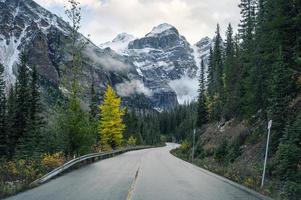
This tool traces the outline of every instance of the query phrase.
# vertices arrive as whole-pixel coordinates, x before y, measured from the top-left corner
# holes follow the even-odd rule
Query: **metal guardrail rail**
[[[112,152],[93,153],[81,156],[69,161],[61,166],[46,174],[42,177],[38,179],[31,183],[31,186],[37,186],[46,182],[71,168],[80,163],[90,163],[119,155],[130,151],[139,150],[150,148],[152,148],[152,146],[141,146],[139,147],[134,147],[117,150],[111,151]]]

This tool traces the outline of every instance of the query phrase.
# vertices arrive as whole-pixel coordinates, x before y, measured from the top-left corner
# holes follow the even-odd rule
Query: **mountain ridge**
[[[84,92],[81,98],[86,107],[89,101],[89,89],[91,80],[95,80],[96,89],[101,93],[105,88],[108,83],[112,85],[120,96],[124,99],[125,104],[136,106],[137,102],[136,95],[140,96],[145,103],[144,107],[153,108],[160,110],[169,109],[184,101],[179,96],[182,91],[171,83],[179,81],[185,76],[194,81],[198,70],[197,61],[195,58],[193,46],[186,41],[185,37],[180,35],[177,29],[173,26],[165,23],[157,26],[142,38],[137,38],[131,35],[124,33],[119,34],[112,42],[116,44],[114,49],[109,42],[99,47],[79,33],[81,37],[88,42],[87,46],[83,53],[84,57],[83,71],[80,80],[82,84]],[[37,69],[43,80],[41,87],[45,98],[48,104],[50,98],[53,103],[58,96],[64,96],[68,95],[69,85],[63,81],[64,77],[68,77],[69,54],[70,50],[67,41],[70,28],[69,24],[54,14],[40,6],[35,2],[31,0],[26,1],[16,0],[6,1],[0,0],[0,60],[4,63],[6,80],[9,85],[14,82],[17,71],[18,56],[22,52],[29,57],[29,66],[37,66]],[[55,91],[55,95],[49,93],[49,91]],[[125,91],[123,90],[127,89],[131,92]]]
[[[210,45],[212,47],[212,40],[208,37],[202,38],[199,42],[194,45],[190,45],[188,41],[179,32],[175,27],[166,23],[164,23],[154,27],[149,33],[148,32],[145,36],[127,41],[124,47],[128,46],[121,51],[117,50],[116,52],[129,58],[133,63],[136,68],[139,75],[144,78],[147,86],[154,90],[159,89],[152,86],[156,82],[161,82],[168,85],[168,88],[175,91],[177,95],[177,99],[179,103],[182,103],[193,100],[197,95],[197,81],[200,67],[201,59],[203,59],[206,66],[208,62]],[[106,45],[99,45],[102,47],[110,48],[115,51],[115,45],[114,41],[103,43]],[[181,86],[181,81],[184,85],[184,87]]]

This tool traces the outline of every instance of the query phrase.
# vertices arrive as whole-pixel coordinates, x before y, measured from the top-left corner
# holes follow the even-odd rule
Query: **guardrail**
[[[76,165],[80,163],[90,163],[119,155],[123,153],[135,150],[139,150],[143,149],[152,148],[152,146],[141,146],[139,147],[134,147],[117,150],[111,151],[112,152],[93,153],[78,157],[74,159],[69,161],[63,165],[59,167],[48,173],[42,177],[36,180],[29,185],[33,186],[36,186],[44,183],[55,177],[60,174],[70,169]]]

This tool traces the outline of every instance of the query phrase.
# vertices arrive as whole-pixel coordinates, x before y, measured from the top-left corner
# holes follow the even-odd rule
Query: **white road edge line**
[[[178,159],[187,163],[191,165],[198,170],[201,171],[206,174],[210,176],[214,177],[235,187],[252,195],[261,200],[273,200],[273,199],[262,194],[254,190],[230,180],[227,178],[220,175],[214,173],[208,170],[196,165],[186,161],[177,157],[171,153],[169,152],[171,155]]]

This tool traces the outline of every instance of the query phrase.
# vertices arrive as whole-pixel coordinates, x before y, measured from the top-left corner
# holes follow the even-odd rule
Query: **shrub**
[[[127,143],[129,146],[135,146],[136,144],[137,139],[133,136],[130,136]]]
[[[44,154],[42,157],[41,163],[43,167],[46,171],[50,171],[64,164],[65,161],[64,156],[62,152],[56,152],[58,153],[50,154]]]
[[[223,139],[217,146],[214,151],[214,158],[219,161],[225,160],[224,159],[226,155],[227,155],[228,143],[226,139]]]
[[[235,141],[230,145],[228,145],[227,153],[226,158],[227,161],[232,163],[240,154],[240,144],[239,139],[235,139]]]
[[[101,146],[100,144],[101,151],[107,152],[108,151],[112,151],[113,150],[111,146],[108,144],[102,144]]]
[[[284,194],[283,196],[288,199],[291,200],[299,200],[301,196],[301,184],[299,183],[288,181],[287,181],[284,186]]]
[[[184,141],[183,141],[180,147],[181,152],[184,153],[188,153],[186,152],[190,151],[190,145],[188,141],[186,140]]]

